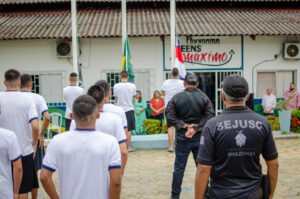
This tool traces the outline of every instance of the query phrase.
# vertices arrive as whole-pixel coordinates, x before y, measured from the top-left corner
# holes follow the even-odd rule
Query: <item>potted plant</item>
[[[277,103],[276,107],[279,111],[278,112],[279,116],[280,130],[283,134],[284,133],[290,132],[291,120],[291,110],[288,110],[287,106],[288,104],[288,100],[279,100]]]

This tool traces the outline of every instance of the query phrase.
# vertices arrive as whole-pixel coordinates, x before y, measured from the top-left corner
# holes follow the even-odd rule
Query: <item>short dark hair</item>
[[[5,80],[8,81],[14,81],[20,78],[21,75],[20,72],[14,69],[10,69],[6,71],[5,74]]]
[[[73,111],[74,117],[82,121],[83,121],[87,120],[88,116],[91,116],[96,109],[97,105],[95,99],[88,95],[83,95],[81,96],[80,96],[74,101],[72,109]]]
[[[77,77],[77,73],[73,72],[71,74],[70,72],[70,77]]]
[[[100,80],[98,81],[94,84],[100,87],[104,90],[105,95],[106,97],[109,93],[110,89],[110,87],[107,81],[105,80]]]
[[[21,87],[25,87],[26,86],[30,83],[31,84],[32,83],[32,79],[31,75],[27,74],[22,74],[21,77]]]
[[[88,90],[87,94],[95,99],[97,103],[98,104],[102,103],[102,102],[104,98],[104,90],[100,87],[98,85],[94,85],[92,86],[88,89]]]
[[[175,77],[179,75],[179,71],[178,68],[176,68],[174,67],[171,72],[172,76]]]
[[[128,76],[128,72],[126,70],[122,70],[120,74],[121,78],[127,78]]]

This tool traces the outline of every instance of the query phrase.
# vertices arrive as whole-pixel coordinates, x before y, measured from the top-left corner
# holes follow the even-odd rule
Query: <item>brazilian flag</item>
[[[124,46],[123,53],[122,57],[121,70],[126,70],[128,73],[129,77],[129,81],[132,82],[134,81],[134,74],[133,70],[132,61],[130,50],[130,46],[128,38],[128,36],[126,36],[126,38],[124,42]]]

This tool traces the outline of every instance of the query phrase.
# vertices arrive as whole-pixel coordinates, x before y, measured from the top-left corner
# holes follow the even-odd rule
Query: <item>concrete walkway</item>
[[[174,158],[174,154],[161,149],[151,149],[147,150],[143,149],[144,150],[138,150],[130,154],[125,176],[123,182],[122,199],[168,199],[170,195],[172,176]],[[280,157],[279,159],[280,165],[280,169],[279,180],[277,189],[275,199],[300,199],[300,139],[289,139],[287,140],[276,140],[276,142]],[[181,197],[183,199],[194,199],[194,185],[195,167],[191,155],[190,157],[185,174],[185,175],[182,187],[183,191]],[[48,198],[42,189],[41,189],[39,198]],[[55,174],[55,181],[58,182],[57,178],[57,174]],[[265,163],[262,161],[263,166],[265,171]]]

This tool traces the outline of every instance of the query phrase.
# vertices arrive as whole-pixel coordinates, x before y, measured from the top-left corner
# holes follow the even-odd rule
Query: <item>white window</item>
[[[295,72],[296,71],[265,71],[261,72],[258,72],[257,75],[257,97],[261,97],[266,93],[266,89],[270,87],[271,88],[273,89],[273,94],[278,98],[283,98],[283,93],[289,88],[289,84],[292,82],[296,83]]]
[[[149,87],[152,85],[150,81],[151,71],[147,70],[137,70],[133,72],[135,76],[134,83],[136,86],[137,90],[140,90],[142,94],[143,100],[144,98],[147,102],[152,97],[152,93],[150,93],[151,88]],[[113,90],[114,85],[120,82],[121,78],[120,77],[120,72],[106,72],[106,77],[107,81],[109,84],[112,92],[112,96],[111,100],[113,103],[115,99],[114,95]]]
[[[62,73],[40,73],[42,74],[36,73],[31,73],[32,80],[33,84],[32,92],[42,95],[45,99],[47,103],[54,103],[63,102],[63,92],[62,94],[63,86],[63,82]]]

